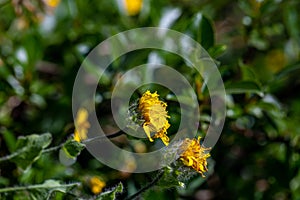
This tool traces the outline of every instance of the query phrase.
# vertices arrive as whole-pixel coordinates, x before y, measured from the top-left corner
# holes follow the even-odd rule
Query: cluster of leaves
[[[0,169],[0,198],[29,199],[39,199],[90,198],[93,194],[90,188],[89,178],[95,176],[101,177],[109,186],[99,195],[94,196],[95,199],[116,199],[116,193],[121,193],[118,198],[130,196],[146,187],[154,190],[143,193],[145,199],[183,198],[256,199],[295,199],[300,196],[300,173],[299,169],[300,137],[299,123],[300,103],[298,76],[300,72],[300,17],[298,12],[300,4],[297,0],[283,1],[272,0],[206,1],[191,0],[179,1],[143,1],[143,8],[137,16],[127,16],[117,1],[63,1],[54,9],[42,8],[34,2],[35,12],[27,9],[29,0],[24,0],[16,5],[16,1],[0,1]],[[224,80],[227,96],[226,102],[227,110],[226,124],[220,140],[211,153],[213,158],[209,161],[207,180],[195,175],[188,180],[183,179],[189,171],[171,166],[156,176],[158,187],[147,186],[154,173],[132,174],[116,171],[104,166],[87,152],[82,144],[72,140],[73,127],[71,105],[72,86],[78,69],[85,56],[94,47],[107,38],[122,31],[143,26],[158,26],[170,28],[189,35],[200,43],[206,49],[217,64]],[[199,132],[204,134],[209,124],[210,114],[210,100],[200,76],[176,55],[156,50],[145,50],[132,52],[119,58],[109,67],[109,71],[100,81],[96,96],[96,107],[101,116],[100,123],[108,130],[115,130],[109,108],[111,88],[122,73],[131,68],[147,62],[157,61],[173,67],[187,78],[197,93],[201,112]],[[167,132],[175,133],[180,122],[180,112],[176,98],[167,94],[171,91],[156,85],[150,85],[149,89],[159,91],[160,95],[167,100],[171,126]],[[151,145],[143,141],[138,143],[132,143],[134,149],[147,149]],[[24,11],[20,16],[19,9]],[[118,142],[125,143],[121,138]],[[164,190],[167,186],[172,189]]]

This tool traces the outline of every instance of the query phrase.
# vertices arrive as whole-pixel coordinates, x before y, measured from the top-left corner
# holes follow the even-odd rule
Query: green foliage
[[[299,83],[300,67],[300,4],[298,0],[280,1],[276,0],[202,1],[197,0],[167,1],[144,0],[142,10],[136,16],[128,16],[118,1],[99,1],[61,0],[57,6],[52,7],[40,1],[29,0],[17,1],[0,1],[0,184],[0,199],[123,199],[143,190],[137,195],[147,199],[245,199],[298,199],[300,195],[300,137],[299,118],[300,108]],[[87,54],[102,41],[117,33],[134,28],[163,26],[187,34],[202,45],[209,53],[221,73],[227,94],[226,101],[226,122],[220,139],[211,152],[206,179],[188,168],[176,163],[164,169],[161,175],[156,172],[141,174],[124,173],[109,168],[91,156],[85,148],[84,142],[80,143],[73,140],[74,125],[72,113],[72,90],[77,71]],[[104,74],[99,82],[95,97],[95,108],[101,125],[109,132],[115,130],[110,108],[110,96],[115,84],[126,71],[136,66],[150,62],[158,62],[173,67],[187,79],[198,97],[200,116],[198,132],[203,137],[210,123],[211,118],[209,93],[202,77],[177,55],[153,49],[148,49],[131,52],[116,59]],[[190,103],[190,95],[176,96],[166,88],[154,84],[144,86],[140,89],[157,90],[161,98],[167,101],[171,127],[167,131],[172,140],[178,128],[181,118],[180,106],[194,110]],[[122,137],[113,140],[116,144],[129,150],[144,152],[159,144],[143,141],[132,144]],[[106,187],[98,189],[103,193],[93,193],[90,177],[101,177],[106,183]],[[84,69],[93,74],[99,73],[91,63],[86,62]],[[174,151],[165,159],[176,157],[178,152]],[[139,121],[140,116],[133,115],[132,117]],[[132,101],[139,97],[138,90]],[[198,64],[205,67],[199,59]],[[86,81],[95,81],[88,77]],[[141,189],[148,186],[147,191]]]
[[[98,196],[97,195],[96,200],[116,200],[117,198],[118,193],[122,193],[123,191],[123,185],[124,184],[120,183],[119,182],[117,186],[102,193]]]
[[[33,185],[27,187],[23,187],[9,188],[0,189],[0,192],[14,192],[13,199],[19,200],[26,199],[34,200],[45,199],[60,199],[59,197],[59,193],[61,193],[65,194],[70,192],[74,187],[78,186],[78,183],[66,184],[62,184],[58,181],[54,180],[46,180],[43,184]],[[11,193],[10,195],[9,193],[2,196],[0,196],[4,199],[12,199]]]
[[[72,139],[64,143],[63,148],[64,152],[69,156],[72,157],[77,157],[80,153],[85,147],[85,145]]]
[[[46,134],[38,135],[34,134],[32,135],[19,137],[16,144],[16,148],[17,150],[11,160],[24,170],[28,168],[32,163],[39,159],[40,155],[41,157],[42,150],[49,146],[50,142],[51,144],[52,137],[50,133],[44,133]]]
[[[158,181],[157,186],[158,186],[162,188],[167,188],[180,186],[183,187],[184,185],[185,184],[179,181],[182,181],[178,179],[179,176],[181,172],[173,169],[171,167],[168,167],[164,168],[164,173],[161,179]]]
[[[208,49],[214,46],[214,42],[215,42],[214,38],[214,34],[213,25],[211,21],[204,15],[200,12],[195,15],[195,16],[192,20],[192,25],[191,30],[193,31],[194,35],[193,35],[196,40],[206,49]],[[220,47],[219,50],[215,50],[218,51],[222,51]]]
[[[260,96],[264,96],[263,95],[262,89],[259,86],[259,85],[252,81],[238,81],[240,82],[229,83],[225,85],[227,95],[228,94],[239,94],[250,93],[254,93]]]

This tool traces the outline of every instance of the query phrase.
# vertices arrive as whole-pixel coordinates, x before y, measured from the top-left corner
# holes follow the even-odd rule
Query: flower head
[[[200,145],[200,137],[197,138],[199,139],[188,139],[190,138],[185,139],[184,144],[183,142],[184,151],[180,156],[180,160],[182,161],[184,165],[191,167],[195,170],[197,171],[204,177],[203,173],[208,171],[207,166],[207,158],[211,156],[210,155],[209,153],[205,153],[205,151],[209,150],[209,148],[205,148]]]
[[[59,5],[60,1],[61,0],[45,0],[45,2],[48,6],[53,7],[57,7]]]
[[[90,182],[90,186],[91,190],[94,194],[98,194],[102,192],[103,189],[106,185],[106,183],[98,178],[98,177],[95,176],[91,178],[89,182]]]
[[[156,92],[154,93],[149,92],[151,91],[146,91],[142,96],[139,101],[139,103],[138,108],[141,113],[142,117],[144,121],[143,126],[143,128],[150,141],[153,142],[153,140],[151,136],[151,133],[155,133],[153,137],[154,138],[160,138],[166,146],[167,145],[169,144],[169,139],[167,135],[167,130],[170,126],[170,125],[167,119],[170,118],[166,110],[167,104],[159,100],[159,96]]]
[[[76,119],[75,121],[75,125],[74,140],[77,140],[75,141],[79,142],[86,139],[87,137],[87,132],[89,127],[90,129],[90,125],[88,121],[87,122],[88,116],[88,111],[86,109],[82,108],[80,108],[77,113]]]
[[[124,4],[125,10],[129,16],[133,16],[138,14],[140,11],[142,7],[143,1],[144,0],[124,0]]]

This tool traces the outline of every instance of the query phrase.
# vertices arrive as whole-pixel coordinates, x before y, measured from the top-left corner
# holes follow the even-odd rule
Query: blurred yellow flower
[[[86,139],[87,137],[87,132],[89,127],[90,129],[90,125],[88,121],[87,122],[88,116],[88,111],[86,109],[82,108],[80,108],[77,113],[76,120],[75,119],[75,124],[74,141],[75,139],[78,143],[79,142]]]
[[[61,0],[45,0],[45,2],[48,6],[53,7],[57,7],[59,5],[60,1]]]
[[[191,167],[200,173],[202,177],[205,177],[203,173],[208,171],[207,166],[207,158],[211,156],[210,155],[209,153],[205,153],[205,151],[209,150],[211,148],[205,148],[200,145],[200,137],[197,138],[199,139],[188,139],[190,138],[185,139],[185,140],[182,147],[183,147],[184,151],[180,156],[180,160],[182,160],[183,164],[187,166]]]
[[[122,171],[128,173],[129,173],[133,172],[136,168],[137,166],[136,161],[134,157],[130,155],[128,155],[127,157],[126,155],[122,168],[121,172]]]
[[[90,186],[91,190],[94,194],[98,194],[102,192],[103,189],[106,185],[106,183],[97,177],[95,176],[91,178],[90,181]]]
[[[141,0],[124,0],[123,3],[124,1],[124,5],[125,11],[126,11],[128,15],[132,16],[137,15],[140,11],[142,7],[143,1]]]
[[[275,49],[268,52],[268,53],[265,57],[265,63],[268,68],[271,72],[276,73],[283,69],[286,65],[286,59],[283,51],[279,49]]]
[[[160,138],[166,146],[169,144],[169,139],[167,135],[167,130],[170,126],[169,122],[168,122],[167,118],[171,118],[168,115],[166,110],[167,104],[159,100],[159,96],[156,92],[154,93],[149,92],[151,91],[146,91],[142,96],[139,101],[139,105],[138,109],[139,109],[145,122],[143,124],[143,128],[150,141],[153,142],[153,140],[150,135],[151,133],[155,133],[153,137],[154,138]]]

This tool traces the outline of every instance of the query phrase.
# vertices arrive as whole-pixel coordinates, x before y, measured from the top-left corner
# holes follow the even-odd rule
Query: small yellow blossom
[[[278,49],[270,51],[269,52],[265,57],[265,64],[269,70],[273,73],[276,73],[283,69],[286,64],[286,59],[283,51]]]
[[[58,6],[60,2],[60,0],[45,0],[45,3],[49,6],[54,8]]]
[[[154,93],[149,92],[151,91],[146,91],[142,96],[139,101],[139,105],[138,108],[140,111],[145,122],[143,124],[143,128],[150,141],[153,142],[153,140],[150,135],[151,133],[155,133],[153,137],[154,138],[160,138],[166,146],[169,144],[169,139],[167,135],[167,130],[170,126],[169,122],[168,122],[167,118],[171,118],[168,115],[166,110],[167,104],[159,100],[159,96],[156,92]]]
[[[125,10],[129,16],[133,16],[138,14],[140,11],[142,7],[143,1],[141,0],[124,0],[124,6]]]
[[[106,183],[97,177],[95,176],[91,178],[90,181],[90,186],[91,190],[94,194],[98,194],[102,192],[103,189],[106,185]]]
[[[88,111],[86,109],[82,108],[81,107],[77,113],[77,114],[75,122],[75,126],[74,139],[75,140],[78,142],[79,142],[86,139],[87,137],[88,128],[90,128],[90,125],[88,121],[87,122],[88,116]]]
[[[129,155],[125,157],[125,160],[121,171],[129,173],[131,173],[136,169],[137,165],[136,160],[133,156]]]
[[[208,171],[207,166],[207,158],[211,156],[210,155],[209,153],[205,153],[205,151],[209,150],[211,148],[205,148],[200,145],[200,137],[197,138],[199,139],[185,139],[184,144],[183,142],[184,151],[180,156],[180,160],[182,160],[183,164],[187,166],[191,167],[197,171],[204,177],[203,173]]]

